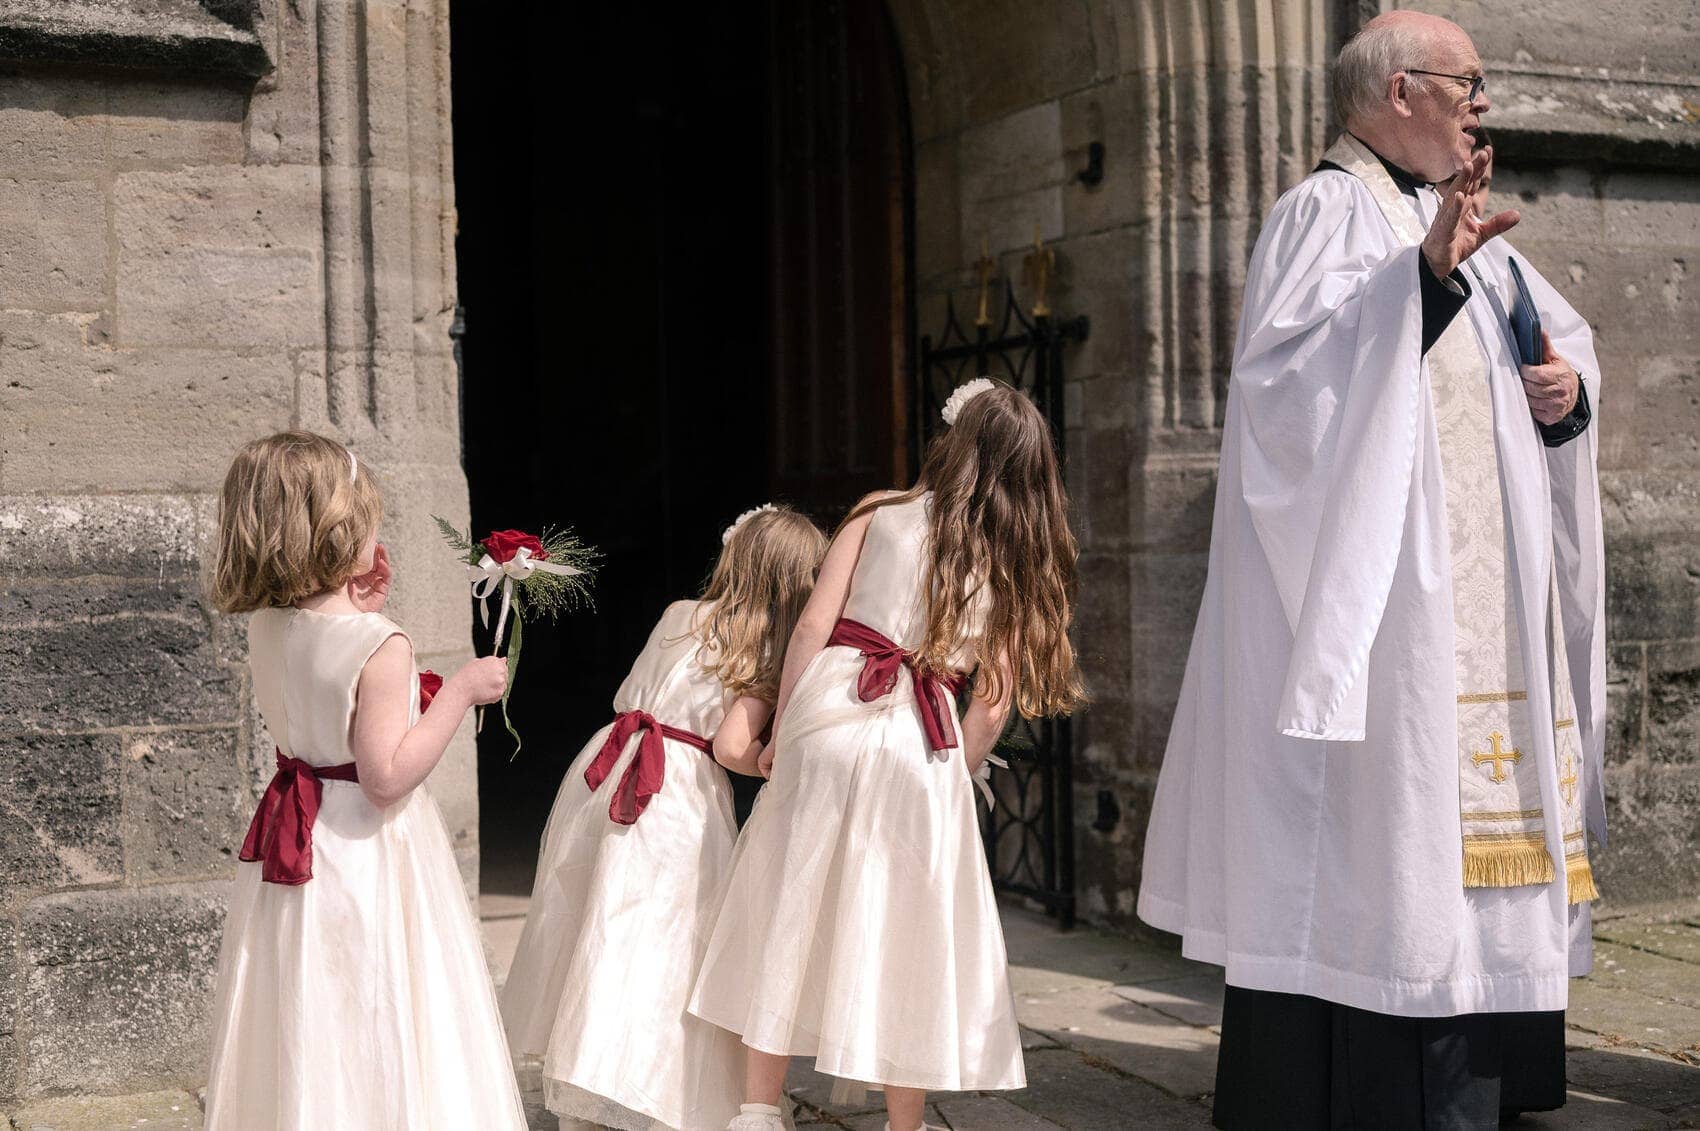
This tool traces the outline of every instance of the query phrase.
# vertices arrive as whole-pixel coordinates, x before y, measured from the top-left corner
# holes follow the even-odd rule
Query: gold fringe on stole
[[[1566,856],[1566,872],[1568,895],[1568,903],[1574,904],[1599,899],[1599,894],[1592,873],[1590,863],[1585,852],[1578,852]]]
[[[1547,883],[1555,879],[1555,867],[1542,837],[1508,837],[1503,838],[1465,837],[1463,882],[1465,887],[1505,887]]]

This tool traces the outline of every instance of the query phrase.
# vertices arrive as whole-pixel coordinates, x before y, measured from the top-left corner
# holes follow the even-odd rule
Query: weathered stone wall
[[[907,64],[916,149],[917,262],[923,334],[942,325],[945,293],[970,310],[981,238],[1016,280],[1036,225],[1059,256],[1058,314],[1091,316],[1091,339],[1067,355],[1069,480],[1083,548],[1079,637],[1095,700],[1076,728],[1076,853],[1081,914],[1131,928],[1147,815],[1204,581],[1222,406],[1247,257],[1273,199],[1310,170],[1334,132],[1326,103],[1325,69],[1343,35],[1378,8],[1375,3],[1284,0],[1228,5],[1191,0],[1002,3],[902,0],[891,5]],[[1699,318],[1687,279],[1700,223],[1691,155],[1696,132],[1696,10],[1680,0],[1645,0],[1628,6],[1462,1],[1422,6],[1460,20],[1477,35],[1500,109],[1486,119],[1502,137],[1499,186],[1528,216],[1513,240],[1594,320],[1607,373],[1601,437],[1606,474],[1614,731],[1608,782],[1617,834],[1599,869],[1610,899],[1700,890],[1695,806],[1700,794],[1695,738],[1700,712],[1695,411]],[[1076,180],[1092,140],[1105,144],[1105,180],[1095,188]]]
[[[198,1082],[204,1072],[213,968],[234,852],[270,769],[273,746],[255,712],[245,664],[245,619],[214,616],[202,596],[219,482],[234,448],[254,436],[296,425],[347,440],[378,473],[388,506],[383,535],[398,564],[390,614],[410,630],[421,663],[445,672],[468,656],[469,624],[459,578],[429,519],[434,512],[464,523],[467,497],[458,461],[458,391],[447,329],[454,302],[445,0],[323,0],[316,4],[4,0],[0,11],[0,377],[0,905],[0,1099]],[[470,890],[477,883],[475,753],[464,729],[429,784],[447,818]]]

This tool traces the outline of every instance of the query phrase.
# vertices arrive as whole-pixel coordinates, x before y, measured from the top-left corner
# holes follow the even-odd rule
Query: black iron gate
[[[1038,242],[1026,260],[1028,280],[1036,294],[1030,315],[1022,310],[1007,279],[1002,289],[1001,316],[993,317],[992,261],[983,255],[973,337],[964,332],[951,297],[947,299],[946,325],[936,340],[930,335],[921,337],[915,440],[918,450],[942,424],[940,409],[955,386],[982,374],[1001,379],[1030,394],[1050,423],[1060,460],[1065,457],[1063,353],[1066,344],[1085,340],[1090,328],[1086,316],[1056,320],[1045,301],[1055,256]],[[1068,927],[1075,917],[1072,788],[1072,732],[1068,718],[1025,720],[1017,715],[996,751],[1010,762],[1010,771],[993,773],[994,802],[984,822],[984,841],[996,887],[1035,900]]]

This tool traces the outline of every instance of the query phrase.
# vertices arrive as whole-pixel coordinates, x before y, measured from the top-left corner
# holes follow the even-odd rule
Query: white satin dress
[[[730,880],[691,1003],[692,1013],[741,1035],[745,1044],[770,1053],[813,1057],[817,1070],[849,1081],[947,1091],[1017,1089],[1026,1082],[1001,925],[980,836],[974,788],[960,748],[930,755],[907,667],[890,694],[866,703],[856,693],[864,659],[856,649],[833,645],[816,656],[800,676],[774,739],[775,765],[739,840]],[[928,495],[873,512],[842,616],[873,628],[907,649],[918,647],[926,629],[925,572],[929,556]]]
[[[312,842],[312,879],[295,887],[262,882],[260,862],[238,863],[220,953],[205,1121],[207,1131],[315,1131],[326,1128],[462,1131],[467,1128],[525,1131],[525,1119],[481,943],[441,814],[423,788],[382,810],[369,803],[356,782],[324,780]],[[400,628],[379,614],[338,615],[283,608],[252,613],[249,626],[249,658],[256,700],[267,727],[283,752],[319,767],[352,762],[349,740],[358,679],[369,657]]]
[[[642,733],[630,736],[608,776],[592,792],[584,777],[614,725],[597,731],[567,770],[545,831],[527,921],[499,1001],[514,1050],[542,1054],[546,1104],[555,1114],[631,1131],[721,1129],[739,1112],[743,1057],[735,1037],[686,1013],[686,1004],[731,859],[736,831],[730,780],[711,755],[673,738],[664,738],[665,768],[662,786],[631,825],[612,822],[608,809],[621,776],[637,755]],[[614,699],[615,714],[642,709],[663,724],[712,739],[732,698],[702,666],[701,638],[692,626],[699,602],[681,601],[666,610]]]

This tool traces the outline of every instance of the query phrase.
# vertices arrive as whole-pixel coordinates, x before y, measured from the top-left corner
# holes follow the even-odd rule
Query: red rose
[[[534,560],[547,560],[548,556],[539,539],[534,535],[515,530],[492,531],[482,542],[482,546],[492,559],[499,564],[511,560],[522,547],[530,551],[530,557]]]
[[[433,699],[444,683],[443,677],[427,669],[419,673],[420,695],[420,710],[422,714],[429,706]]]

